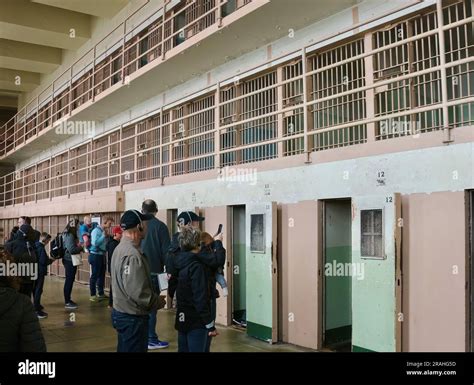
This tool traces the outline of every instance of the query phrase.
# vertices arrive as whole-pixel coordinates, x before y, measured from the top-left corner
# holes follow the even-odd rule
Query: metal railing
[[[48,87],[0,128],[0,159],[13,152],[31,138],[35,137],[42,131],[52,127],[56,122],[71,115],[73,111],[88,102],[93,102],[98,95],[116,84],[127,82],[127,76],[157,59],[165,60],[168,53],[188,39],[215,24],[220,25],[222,18],[251,2],[253,0],[195,0],[191,1],[182,1],[170,9],[167,8],[168,2],[144,21],[156,19],[143,28],[143,23],[127,32],[127,23],[142,7],[124,21],[66,70]]]
[[[449,133],[451,127],[474,126],[474,38],[472,32],[474,19],[469,1],[458,1],[442,7],[443,17],[450,23],[439,25],[437,10],[432,8],[385,28],[361,34],[348,41],[310,52],[303,48],[299,56],[257,72],[252,69],[252,74],[224,80],[195,94],[169,104],[150,114],[37,163],[0,178],[0,206],[6,206],[113,187],[120,188],[128,184],[209,170],[217,170],[223,167],[292,156],[346,146],[357,145],[443,129]],[[447,72],[447,93],[441,93],[440,71]],[[445,37],[445,47],[440,44],[440,34]],[[443,54],[446,64],[442,67],[440,58]],[[462,33],[465,40],[455,40]]]

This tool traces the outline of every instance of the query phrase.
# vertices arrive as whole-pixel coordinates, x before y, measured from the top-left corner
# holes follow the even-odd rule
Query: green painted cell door
[[[246,211],[246,296],[247,318],[247,331],[248,335],[270,342],[277,342],[277,281],[278,275],[276,247],[277,243],[276,235],[278,230],[276,224],[277,218],[276,203],[271,202],[256,204],[246,204]]]
[[[400,263],[401,227],[403,223],[401,217],[400,194],[388,194],[381,196],[375,196],[353,197],[352,202],[352,339],[352,351],[371,351],[392,352],[401,350],[401,324],[403,319],[400,311],[401,305],[401,274]]]

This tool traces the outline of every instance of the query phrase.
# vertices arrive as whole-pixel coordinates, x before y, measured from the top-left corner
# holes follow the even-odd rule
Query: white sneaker
[[[224,288],[223,289],[223,296],[226,297],[228,296],[228,288],[226,287]]]

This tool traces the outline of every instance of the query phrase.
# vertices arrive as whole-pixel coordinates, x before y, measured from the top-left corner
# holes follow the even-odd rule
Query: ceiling
[[[18,98],[22,93],[30,92],[40,85],[41,76],[52,73],[61,65],[65,50],[76,50],[91,38],[91,27],[93,18],[111,18],[130,2],[127,0],[1,0],[0,25],[0,108],[18,106]]]

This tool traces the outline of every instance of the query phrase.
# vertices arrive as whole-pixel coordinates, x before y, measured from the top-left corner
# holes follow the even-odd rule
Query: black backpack
[[[62,233],[58,233],[55,238],[51,241],[50,246],[50,253],[51,257],[55,259],[59,259],[63,258],[65,254],[65,250],[64,246]]]

